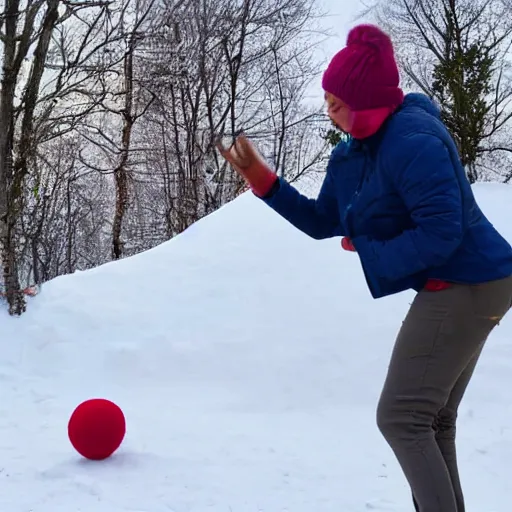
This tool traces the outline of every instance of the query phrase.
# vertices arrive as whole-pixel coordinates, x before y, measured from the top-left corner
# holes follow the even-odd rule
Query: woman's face
[[[353,120],[353,116],[348,106],[340,99],[330,93],[326,92],[325,95],[325,99],[327,106],[327,112],[331,120],[344,132],[349,133],[352,127]]]

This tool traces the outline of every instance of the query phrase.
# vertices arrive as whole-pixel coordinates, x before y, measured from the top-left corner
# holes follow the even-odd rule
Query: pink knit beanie
[[[322,85],[323,89],[342,100],[352,110],[356,111],[387,107],[394,109],[402,103],[404,96],[403,92],[399,86],[400,79],[397,65],[395,60],[392,42],[389,36],[376,26],[365,24],[353,27],[348,36],[346,46],[334,56],[323,76]]]

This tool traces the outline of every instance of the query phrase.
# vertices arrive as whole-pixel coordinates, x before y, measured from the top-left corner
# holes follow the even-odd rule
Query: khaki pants
[[[446,290],[434,292],[422,291],[417,294],[398,334],[377,411],[377,425],[394,452],[411,488],[416,509],[420,512],[465,512],[464,500],[458,473],[455,443],[457,411],[487,338],[512,305],[512,277],[479,285],[456,285]]]

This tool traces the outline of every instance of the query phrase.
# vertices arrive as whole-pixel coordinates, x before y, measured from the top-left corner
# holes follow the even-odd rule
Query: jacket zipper
[[[347,209],[346,218],[347,220],[354,201],[356,199],[360,192],[364,182],[367,176],[368,166],[368,157],[367,150],[363,149],[364,156],[363,171],[357,187],[355,191],[350,204]],[[371,280],[370,280],[364,264],[361,259],[361,267],[366,281],[369,289],[372,295],[375,295],[375,288]],[[347,226],[349,229],[351,232],[351,226]],[[351,233],[349,233],[349,237],[351,237]]]
[[[359,182],[353,195],[350,203],[346,210],[345,217],[346,221],[348,220],[351,212],[353,203],[358,196],[360,192],[366,177],[367,173],[367,169],[368,157],[366,151],[364,151],[364,157],[363,170]],[[352,237],[352,232],[351,225],[346,224],[349,232],[347,236]]]

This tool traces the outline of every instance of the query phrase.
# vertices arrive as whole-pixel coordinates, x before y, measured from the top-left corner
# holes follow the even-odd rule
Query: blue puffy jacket
[[[401,107],[390,117],[376,134],[362,141],[341,142],[332,152],[323,184],[317,200],[306,198],[281,178],[265,202],[297,228],[316,240],[339,236],[349,236],[357,250],[371,294],[376,298],[410,289],[421,290],[429,278],[459,283],[476,284],[512,275],[512,247],[496,230],[482,212],[476,202],[453,140],[439,117],[439,110],[427,96],[415,93],[407,95]]]

